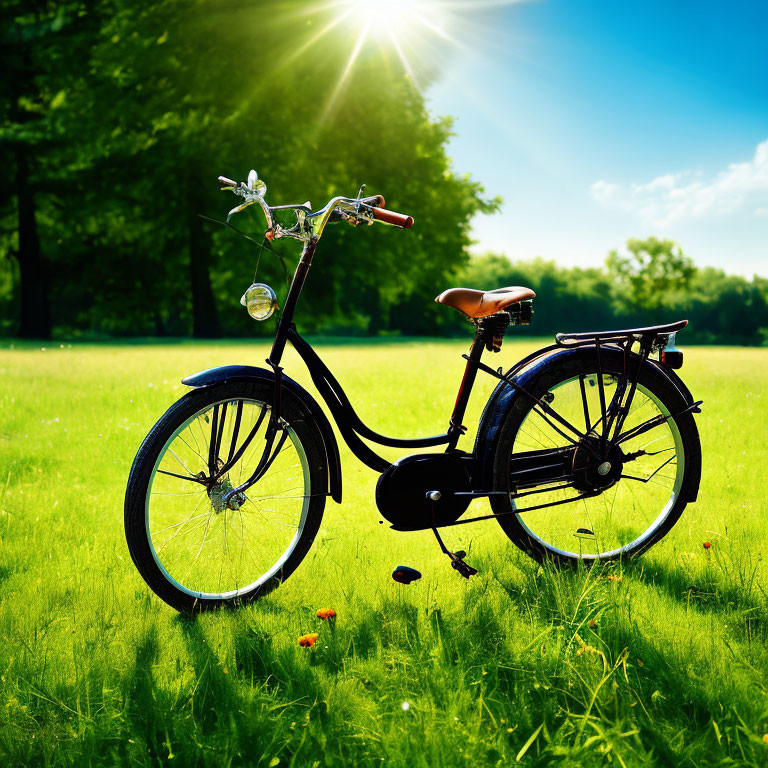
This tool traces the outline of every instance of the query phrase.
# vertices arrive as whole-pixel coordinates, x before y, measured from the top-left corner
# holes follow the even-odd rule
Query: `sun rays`
[[[306,7],[300,16],[323,18],[322,27],[297,47],[284,63],[295,61],[319,43],[343,50],[344,45],[349,45],[349,53],[321,109],[321,123],[325,122],[333,113],[358,60],[368,45],[393,52],[402,70],[418,91],[423,92],[422,72],[425,80],[429,73],[440,67],[442,59],[452,53],[468,54],[473,50],[470,41],[484,41],[493,34],[493,30],[482,24],[482,10],[519,3],[521,0],[489,0],[470,3],[453,0],[331,0]]]

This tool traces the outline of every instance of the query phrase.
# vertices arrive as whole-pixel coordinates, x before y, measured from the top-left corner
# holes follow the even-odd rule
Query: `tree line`
[[[473,257],[460,276],[466,287],[486,288],[497,285],[526,285],[537,292],[532,325],[514,330],[518,333],[538,335],[626,327],[637,327],[688,319],[689,325],[682,334],[683,343],[720,343],[750,345],[768,345],[768,279],[756,276],[751,279],[727,274],[716,267],[697,268],[675,242],[652,237],[645,239],[630,239],[622,251],[612,251],[601,268],[566,268],[542,259],[513,262],[498,253]]]

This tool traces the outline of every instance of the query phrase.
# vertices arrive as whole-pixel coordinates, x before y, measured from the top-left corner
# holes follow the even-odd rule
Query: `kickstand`
[[[435,524],[434,503],[433,504],[432,513],[433,521],[433,525],[432,530],[443,553],[447,555],[451,561],[451,566],[461,575],[468,580],[470,576],[477,574],[477,570],[466,563],[463,559],[466,555],[465,551],[461,550],[454,553],[447,549],[439,533]]]

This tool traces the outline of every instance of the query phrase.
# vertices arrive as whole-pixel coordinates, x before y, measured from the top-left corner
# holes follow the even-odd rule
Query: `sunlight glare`
[[[386,30],[392,35],[402,28],[406,28],[416,21],[418,7],[422,3],[405,0],[350,0],[349,4],[354,15],[360,23],[369,28],[374,35],[382,30]]]
[[[325,38],[332,29],[344,25],[349,33],[350,54],[325,104],[319,123],[324,123],[333,112],[358,59],[369,42],[383,50],[389,48],[398,58],[405,74],[418,92],[422,90],[415,73],[442,70],[442,63],[448,55],[475,56],[479,41],[487,42],[491,34],[478,14],[482,9],[495,8],[519,3],[525,0],[333,0],[326,2],[321,1],[311,12],[319,13],[334,9],[336,16],[301,46],[290,58],[296,58]]]

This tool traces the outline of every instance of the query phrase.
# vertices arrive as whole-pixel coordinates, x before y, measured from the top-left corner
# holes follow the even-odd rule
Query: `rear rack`
[[[674,333],[687,326],[688,320],[682,320],[669,324],[621,330],[574,333],[558,333],[555,338],[558,345],[563,346],[577,345],[584,342],[603,342],[608,343],[624,341],[630,338],[641,337],[645,338]]]

